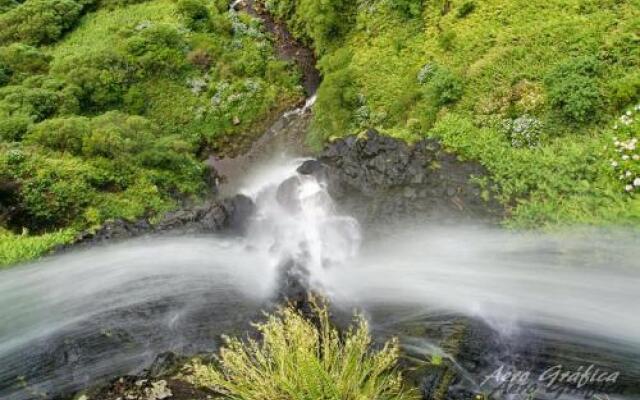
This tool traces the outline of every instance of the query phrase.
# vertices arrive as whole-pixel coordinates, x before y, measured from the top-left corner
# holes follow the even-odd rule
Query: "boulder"
[[[330,193],[346,213],[353,215],[363,224],[393,223],[421,216],[436,220],[460,219],[465,218],[496,221],[502,213],[499,203],[485,192],[475,183],[474,178],[487,175],[485,169],[477,163],[459,161],[456,156],[445,151],[437,140],[424,139],[412,145],[400,140],[381,135],[376,130],[370,130],[362,135],[352,136],[337,140],[326,147],[316,160],[305,162],[297,171],[302,174],[313,175],[326,181]]]

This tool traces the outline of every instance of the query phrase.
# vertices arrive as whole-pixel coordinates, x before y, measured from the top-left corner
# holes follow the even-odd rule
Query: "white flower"
[[[636,187],[640,187],[640,177],[638,177],[633,181],[633,185]]]
[[[632,113],[630,110],[626,112],[626,115],[630,117],[631,115],[632,117]]]
[[[634,186],[632,185],[626,185],[625,190],[628,192],[630,192],[634,190]]]
[[[614,161],[612,161],[611,164],[611,166],[615,168],[616,167],[618,167],[618,162]]]
[[[616,140],[614,143],[615,146],[620,146],[621,142]]]
[[[629,156],[627,155],[623,155],[622,158],[623,161],[625,161],[629,160]]]
[[[635,153],[632,157],[634,161],[636,161],[640,160],[640,155],[636,154]]]
[[[630,177],[632,176],[632,172],[630,171],[626,171],[625,173],[625,177]]]

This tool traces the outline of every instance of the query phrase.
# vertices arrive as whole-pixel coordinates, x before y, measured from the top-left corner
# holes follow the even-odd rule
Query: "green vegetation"
[[[243,13],[227,12],[227,1],[180,0],[122,1],[28,0],[18,3],[2,3],[0,10],[0,214],[2,265],[38,256],[57,244],[70,241],[79,230],[96,228],[109,219],[151,217],[170,209],[185,199],[194,199],[206,194],[206,169],[202,161],[211,149],[230,153],[237,150],[220,143],[244,143],[243,137],[258,133],[272,117],[299,100],[302,94],[296,67],[275,58],[272,45],[260,22]]]
[[[285,308],[268,317],[268,321],[256,325],[261,336],[260,341],[248,339],[244,342],[235,338],[227,338],[227,344],[221,349],[218,364],[206,365],[196,361],[191,367],[193,382],[222,394],[225,398],[240,400],[274,399],[291,400],[306,399],[357,400],[361,399],[396,400],[417,398],[414,392],[403,389],[401,375],[395,368],[399,353],[398,342],[394,340],[388,342],[379,350],[373,350],[366,320],[357,316],[356,325],[342,335],[331,325],[326,307],[315,306],[314,314],[307,319],[291,307]]]
[[[481,2],[465,0],[357,0],[339,17],[311,12],[303,0],[267,0],[263,3],[280,19],[287,22],[297,36],[314,42],[324,80],[319,90],[310,142],[317,147],[327,140],[371,128],[412,141],[427,136],[436,137],[463,158],[477,160],[486,167],[508,212],[507,224],[520,227],[550,227],[566,224],[640,224],[640,190],[632,184],[638,175],[633,158],[639,151],[626,149],[627,164],[613,174],[610,168],[613,137],[624,138],[613,130],[622,115],[640,103],[640,0],[490,0]],[[640,129],[634,113],[624,133],[625,141],[640,137]],[[327,10],[346,6],[340,0],[319,1]],[[313,26],[339,33],[320,38]]]

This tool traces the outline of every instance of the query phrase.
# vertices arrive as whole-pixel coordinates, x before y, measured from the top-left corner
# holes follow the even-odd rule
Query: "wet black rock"
[[[496,220],[502,212],[498,202],[492,199],[488,190],[480,188],[473,179],[485,176],[487,172],[477,163],[459,161],[456,156],[445,151],[435,139],[425,139],[412,145],[396,139],[381,135],[373,129],[362,135],[345,137],[330,144],[320,155],[317,161],[307,161],[297,171],[302,174],[313,175],[326,181],[330,193],[346,213],[356,216],[364,224],[387,224],[421,216],[441,220],[466,218],[477,220]]]
[[[248,221],[255,211],[255,205],[251,199],[243,195],[237,195],[231,198],[220,200],[210,200],[201,205],[185,208],[166,214],[158,223],[152,224],[146,218],[135,221],[118,220],[107,223],[95,232],[86,232],[78,237],[76,244],[94,244],[109,241],[117,241],[149,234],[174,233],[217,233],[221,232],[242,233],[246,229]]]

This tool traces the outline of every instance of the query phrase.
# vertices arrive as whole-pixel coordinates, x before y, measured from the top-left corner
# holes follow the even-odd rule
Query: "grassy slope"
[[[82,94],[70,96],[72,107],[58,104],[56,110],[43,118],[26,115],[29,126],[27,132],[18,136],[0,138],[0,177],[21,185],[17,200],[27,211],[22,220],[27,229],[12,225],[13,232],[0,224],[0,266],[37,257],[55,246],[72,240],[76,232],[93,227],[113,218],[135,218],[145,215],[156,215],[175,206],[175,193],[187,197],[198,197],[204,190],[204,170],[197,153],[203,148],[216,148],[219,138],[249,134],[256,131],[276,112],[299,100],[302,91],[294,68],[276,59],[269,42],[256,21],[245,15],[231,16],[210,6],[212,20],[205,28],[191,29],[178,9],[179,3],[171,0],[155,0],[144,3],[104,8],[85,15],[60,41],[40,47],[40,51],[50,57],[45,73],[14,77],[0,91],[19,89],[29,86],[57,88],[54,99],[68,99],[67,93],[79,93],[78,85],[95,89],[88,102]],[[70,125],[45,125],[49,120],[84,117],[91,124],[90,133],[83,133],[81,150],[70,152],[48,143],[49,131]],[[141,147],[126,154],[104,155],[86,149],[105,135],[117,134],[126,129],[132,129],[123,146]],[[10,109],[12,99],[7,99],[4,109],[0,97],[0,121],[10,121],[23,111]],[[95,122],[114,109],[124,114],[107,123]],[[194,92],[189,81],[207,82],[201,92]],[[204,66],[189,58],[197,52],[205,57]],[[141,115],[143,120],[128,120],[127,115]],[[175,50],[163,41],[179,41]],[[105,57],[113,57],[118,63],[105,62]],[[33,140],[40,126],[44,134]],[[217,95],[219,102],[214,105],[211,98]],[[130,49],[138,44],[136,54]],[[144,152],[151,147],[150,155]]]
[[[620,115],[640,102],[640,1],[592,0],[475,0],[475,10],[462,18],[458,12],[466,1],[452,0],[449,12],[443,15],[441,1],[425,2],[421,17],[408,18],[391,9],[385,1],[359,1],[355,26],[335,48],[350,53],[349,74],[358,93],[358,102],[352,106],[350,126],[342,132],[327,131],[317,124],[316,134],[324,137],[341,135],[372,126],[391,134],[413,140],[425,135],[438,137],[461,156],[478,160],[489,169],[510,212],[509,224],[522,227],[555,226],[559,224],[599,224],[616,223],[636,225],[640,223],[640,197],[628,195],[609,164],[615,155],[612,144],[614,136],[640,137],[640,124],[633,125],[623,134],[611,131]],[[594,59],[600,69],[596,77],[589,77],[600,94],[599,104],[578,122],[567,118],[548,99],[555,80],[552,74],[562,65],[568,65],[582,58]],[[416,77],[425,64],[434,65],[459,78],[463,91],[458,101],[436,106]],[[534,115],[543,125],[540,144],[532,148],[514,148],[503,128],[504,121],[523,115]],[[318,119],[325,126],[328,114],[335,114],[319,98]],[[628,165],[640,177],[640,164]],[[331,88],[325,88],[319,94],[330,97]],[[329,50],[327,59],[337,51]]]

